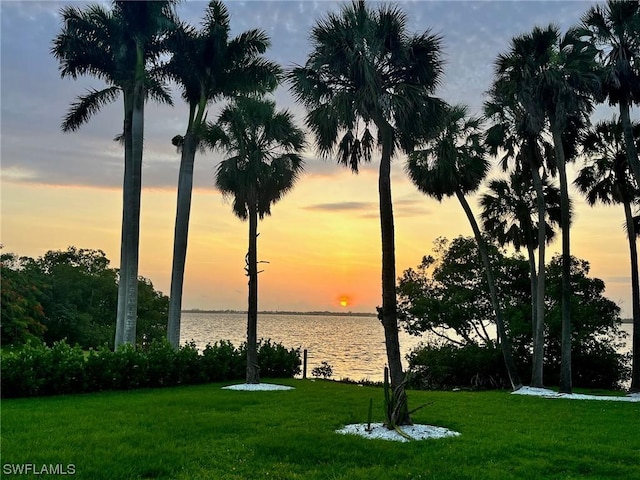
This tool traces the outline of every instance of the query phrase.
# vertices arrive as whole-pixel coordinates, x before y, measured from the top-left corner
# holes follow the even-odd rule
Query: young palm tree
[[[466,197],[477,190],[489,170],[489,163],[486,157],[486,149],[482,142],[482,121],[478,118],[468,118],[467,106],[454,106],[447,109],[441,129],[433,140],[426,143],[425,147],[410,154],[406,170],[413,183],[424,193],[440,201],[447,197],[455,195],[461,204],[471,225],[485,269],[491,299],[496,318],[496,324],[506,366],[514,391],[522,386],[512,354],[510,338],[507,333],[498,296],[493,269],[489,256],[487,246]]]
[[[258,220],[271,213],[271,206],[292,189],[303,168],[301,153],[305,145],[304,132],[295,126],[290,112],[275,112],[275,102],[255,98],[239,97],[222,110],[216,125],[210,125],[206,140],[209,145],[225,152],[229,157],[219,164],[216,174],[216,186],[223,194],[233,198],[233,213],[241,219],[249,221],[249,247],[247,257],[247,269],[249,281],[247,336],[247,383],[259,383],[259,368],[257,360],[257,321],[258,299],[257,240]]]
[[[581,25],[593,43],[599,48],[598,58],[603,70],[602,82],[603,92],[611,105],[619,104],[621,122],[624,133],[624,141],[629,162],[636,181],[636,185],[640,186],[640,163],[636,146],[634,142],[630,114],[630,106],[640,103],[640,2],[633,1],[607,0],[606,5],[593,5],[583,17]]]
[[[507,171],[510,160],[515,164],[515,169],[531,179],[534,188],[537,211],[537,234],[538,268],[536,273],[535,266],[531,271],[532,291],[533,349],[531,385],[535,387],[543,387],[545,311],[545,292],[546,276],[545,261],[547,234],[545,226],[547,217],[544,187],[548,174],[556,172],[552,147],[535,128],[535,124],[516,96],[517,92],[509,82],[509,78],[501,77],[499,73],[489,92],[489,100],[485,102],[485,115],[492,120],[493,124],[487,131],[485,139],[491,155],[496,156],[504,151],[500,163],[503,171]]]
[[[502,247],[510,243],[518,252],[523,247],[527,249],[530,272],[532,303],[532,337],[534,341],[534,351],[538,345],[542,346],[542,352],[537,353],[542,358],[544,354],[544,333],[541,338],[537,338],[537,309],[539,304],[537,286],[538,277],[545,274],[536,271],[535,251],[538,246],[537,233],[540,229],[537,223],[538,215],[538,197],[532,185],[531,176],[515,171],[510,174],[509,180],[494,180],[489,183],[489,191],[481,196],[480,202],[483,208],[481,215],[484,230],[490,238],[495,239]],[[550,243],[555,236],[554,225],[558,225],[560,220],[560,191],[545,179],[543,185],[546,219],[542,228],[545,234],[546,242]],[[532,386],[542,387],[542,374],[538,378],[532,373]],[[541,308],[544,309],[544,297]]]
[[[381,152],[378,183],[382,250],[382,307],[378,312],[384,327],[386,348],[391,382],[399,407],[390,422],[394,425],[411,424],[406,399],[398,336],[396,288],[394,224],[390,178],[391,160],[397,152],[410,152],[417,138],[427,134],[437,123],[441,102],[432,96],[442,74],[441,39],[427,31],[419,35],[411,35],[406,31],[407,17],[397,7],[381,6],[374,11],[362,0],[341,8],[340,14],[330,14],[316,25],[311,32],[312,50],[304,66],[295,68],[288,74],[294,94],[307,108],[306,124],[314,133],[318,150],[327,157],[337,150],[339,162],[357,172],[361,163],[371,161],[373,150],[377,147]]]
[[[640,283],[638,271],[638,258],[636,242],[637,233],[631,206],[640,198],[640,192],[633,179],[624,140],[624,128],[621,122],[614,119],[608,122],[600,122],[586,134],[583,140],[583,151],[588,160],[586,164],[580,171],[574,183],[586,197],[588,203],[592,206],[599,202],[605,204],[622,204],[625,212],[625,222],[630,252],[632,288],[632,308],[634,329],[632,347],[633,355],[631,391],[640,391],[640,368],[638,357],[640,350]],[[636,122],[632,124],[633,137],[640,140],[640,123]]]
[[[103,106],[115,100],[121,91],[124,99],[124,126],[122,134],[125,150],[125,163],[123,189],[123,211],[117,317],[115,344],[116,348],[125,342],[135,344],[136,333],[140,204],[144,117],[144,103],[148,96],[171,104],[170,97],[159,79],[150,73],[147,67],[158,60],[164,48],[160,38],[175,25],[174,0],[129,2],[116,0],[111,11],[95,4],[83,10],[75,7],[62,8],[63,28],[53,41],[52,54],[60,61],[61,76],[76,78],[81,75],[92,75],[106,82],[108,86],[102,90],[93,90],[73,104],[62,125],[63,131],[75,131]]]
[[[562,37],[557,26],[551,25],[543,29],[536,27],[531,33],[513,38],[509,53],[499,56],[497,63],[497,74],[506,79],[516,97],[528,113],[532,131],[541,133],[547,121],[553,141],[555,158],[560,179],[562,244],[562,341],[560,391],[568,394],[572,391],[571,371],[571,315],[570,300],[571,296],[570,273],[570,208],[566,164],[567,134],[571,132],[572,125],[583,123],[588,125],[588,116],[593,108],[593,95],[599,84],[595,61],[595,48],[587,42],[580,40],[577,30],[570,30]]]
[[[173,55],[167,66],[168,74],[181,86],[183,98],[190,107],[186,135],[174,137],[173,142],[181,151],[181,160],[179,173],[170,299],[167,336],[169,341],[176,349],[179,345],[182,298],[192,192],[194,163],[197,150],[202,147],[201,138],[204,133],[208,106],[216,100],[244,93],[265,92],[276,87],[281,71],[279,66],[266,60],[261,56],[271,44],[266,33],[260,30],[250,30],[230,39],[230,18],[227,9],[221,1],[213,1],[208,4],[201,31],[181,25],[169,41]]]

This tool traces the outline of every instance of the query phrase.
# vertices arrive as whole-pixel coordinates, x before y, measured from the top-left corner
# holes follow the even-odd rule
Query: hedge
[[[17,349],[3,352],[0,365],[1,385],[1,397],[6,398],[78,393],[108,390],[123,390],[150,387],[160,387],[237,380],[243,379],[246,371],[246,344],[236,348],[226,340],[207,345],[201,353],[193,342],[174,350],[166,341],[155,341],[145,348],[135,348],[128,343],[114,352],[106,346],[85,352],[78,346],[70,346],[64,340],[49,347],[44,344],[27,344]],[[269,340],[261,340],[258,345],[258,358],[262,377],[288,378],[300,373],[300,349],[288,349]]]

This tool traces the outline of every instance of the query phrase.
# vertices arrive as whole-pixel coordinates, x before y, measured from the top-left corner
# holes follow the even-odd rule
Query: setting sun
[[[340,297],[339,302],[340,306],[342,307],[346,307],[350,304],[350,300],[349,297],[343,295],[343,296]]]

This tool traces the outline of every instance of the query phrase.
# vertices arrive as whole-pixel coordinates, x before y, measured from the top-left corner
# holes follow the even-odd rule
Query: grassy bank
[[[621,402],[555,400],[509,395],[505,392],[410,392],[410,405],[430,404],[414,414],[415,422],[443,426],[463,433],[460,437],[403,444],[335,434],[334,430],[346,424],[366,422],[369,398],[374,397],[374,421],[382,421],[382,389],[321,381],[284,380],[278,383],[293,385],[296,390],[280,392],[244,392],[221,390],[221,384],[27,399],[2,400],[2,462],[4,471],[7,464],[74,464],[76,478],[97,479],[161,478],[166,479],[390,479],[603,479],[640,478],[640,405]],[[31,478],[50,478],[41,474]]]

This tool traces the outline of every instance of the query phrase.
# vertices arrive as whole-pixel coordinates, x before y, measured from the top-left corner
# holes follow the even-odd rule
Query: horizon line
[[[350,315],[355,316],[366,316],[377,317],[376,313],[359,311],[336,311],[324,310],[302,311],[280,310],[262,310],[257,312],[260,314],[278,314],[301,315],[327,315],[346,316]],[[196,308],[192,309],[185,309],[180,312],[185,313],[223,313],[244,314],[248,313],[247,310],[227,309],[201,309]]]

